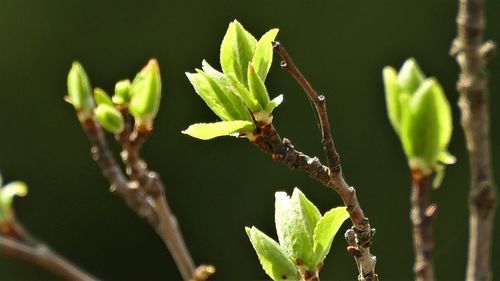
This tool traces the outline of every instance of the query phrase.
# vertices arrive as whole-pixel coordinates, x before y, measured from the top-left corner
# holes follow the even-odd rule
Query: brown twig
[[[469,202],[470,211],[469,224],[469,247],[466,280],[491,280],[491,256],[492,236],[496,203],[496,189],[493,178],[491,159],[489,129],[489,110],[487,89],[488,79],[486,67],[487,60],[492,59],[495,49],[495,44],[491,41],[483,42],[483,35],[485,27],[484,0],[460,0],[457,21],[457,37],[453,42],[450,54],[455,57],[461,69],[460,75],[457,84],[457,88],[460,93],[459,104],[462,113],[461,123],[465,133],[467,146],[469,153],[471,173],[471,184]]]
[[[434,280],[432,261],[433,240],[432,223],[436,214],[437,205],[433,204],[429,204],[429,193],[431,186],[430,175],[424,175],[418,170],[414,170],[412,173],[412,184],[411,203],[412,207],[411,212],[411,219],[413,226],[413,237],[415,256],[414,266],[415,280],[422,281],[429,281]]]
[[[123,198],[128,206],[140,216],[148,221],[162,239],[171,253],[182,276],[183,280],[194,280],[199,281],[206,280],[215,270],[213,266],[203,265],[196,267],[186,246],[175,217],[169,207],[165,197],[164,186],[157,173],[148,170],[146,163],[139,157],[139,151],[150,131],[139,128],[132,129],[130,119],[126,113],[126,127],[122,134],[116,137],[122,146],[122,158],[127,167],[127,174],[130,178],[126,177],[109,150],[103,130],[93,118],[83,120],[82,125],[92,145],[92,157],[99,165],[103,174],[111,184],[111,189]]]
[[[27,261],[37,265],[56,275],[66,280],[85,281],[99,280],[75,265],[49,248],[46,244],[36,240],[26,233],[18,221],[12,221],[7,225],[3,225],[3,231],[8,230],[0,235],[0,253],[4,255],[9,256]]]
[[[370,252],[371,240],[374,232],[365,216],[357,198],[355,189],[347,184],[343,177],[340,161],[331,136],[326,108],[325,97],[317,95],[315,91],[300,72],[282,45],[277,42],[274,45],[274,50],[283,60],[282,65],[297,81],[305,91],[315,106],[319,116],[322,135],[322,141],[327,158],[328,166],[324,166],[317,157],[311,157],[295,149],[289,140],[281,138],[272,124],[259,124],[258,133],[254,142],[263,151],[272,155],[273,160],[287,164],[291,168],[306,171],[310,176],[324,185],[333,189],[339,194],[348,210],[353,226],[346,234],[349,245],[350,252],[354,257],[359,269],[358,280],[378,280],[378,276],[375,272],[376,258]]]

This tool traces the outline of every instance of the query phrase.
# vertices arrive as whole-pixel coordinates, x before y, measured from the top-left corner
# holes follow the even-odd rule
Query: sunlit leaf
[[[240,132],[250,132],[255,128],[252,122],[240,120],[234,121],[224,121],[213,123],[198,123],[190,126],[185,130],[181,133],[186,134],[198,139],[207,140],[217,137],[222,136],[228,136]]]

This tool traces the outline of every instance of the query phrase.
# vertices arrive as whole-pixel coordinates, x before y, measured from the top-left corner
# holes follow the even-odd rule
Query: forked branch
[[[256,145],[262,150],[272,155],[273,160],[287,164],[290,168],[306,171],[311,177],[336,191],[342,199],[349,213],[353,226],[346,234],[346,238],[349,244],[348,250],[353,256],[358,266],[359,273],[358,280],[378,280],[378,276],[375,271],[376,258],[370,253],[371,241],[374,231],[371,227],[368,219],[364,214],[356,195],[355,189],[347,184],[343,177],[339,157],[332,140],[326,107],[325,98],[317,95],[314,89],[297,68],[284,48],[280,43],[276,42],[273,49],[283,60],[281,65],[293,76],[306,92],[309,98],[314,104],[319,117],[322,134],[322,141],[327,158],[328,166],[323,165],[317,157],[311,157],[295,149],[289,140],[280,137],[272,123],[259,125],[259,134],[255,141]]]

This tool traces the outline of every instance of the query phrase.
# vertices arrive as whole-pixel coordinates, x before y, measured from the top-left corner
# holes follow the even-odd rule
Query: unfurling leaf
[[[275,221],[279,242],[279,243],[286,253],[294,262],[302,267],[307,267],[313,259],[313,241],[302,209],[301,200],[298,193],[294,192],[291,198],[284,192],[276,192],[275,197]]]
[[[451,112],[449,104],[445,97],[441,87],[437,81],[431,78],[425,81],[414,94],[409,102],[407,111],[408,117],[403,120],[401,134],[406,154],[410,159],[410,165],[416,165],[419,167],[411,167],[429,171],[429,167],[436,163],[441,153],[445,151],[450,139],[452,130]]]
[[[398,83],[402,91],[404,91],[411,94],[417,90],[423,82],[425,80],[425,76],[414,58],[409,58],[411,59],[406,60],[400,70],[398,74]]]
[[[118,134],[122,132],[124,128],[124,119],[120,111],[119,111],[112,105],[106,103],[102,103],[97,106],[95,113],[97,120],[105,130],[113,134]]]
[[[385,88],[385,97],[388,117],[391,124],[398,135],[400,134],[401,112],[401,107],[400,96],[401,90],[398,84],[398,79],[397,74],[395,69],[389,66],[383,69],[383,80]]]
[[[113,103],[111,99],[108,95],[103,89],[99,88],[95,88],[94,91],[94,98],[97,105],[103,104],[107,104],[111,106],[113,106]]]
[[[28,191],[26,184],[22,182],[16,181],[17,182],[12,182],[6,185],[0,189],[0,222],[9,220],[11,216],[12,201],[14,196],[18,196],[22,197],[26,195]]]
[[[350,217],[345,207],[338,207],[332,209],[324,214],[324,215],[318,222],[314,231],[313,242],[314,240],[314,259],[313,263],[315,267],[324,260],[326,256],[329,252],[334,238],[339,229],[346,219]]]
[[[200,123],[189,126],[186,130],[182,131],[183,134],[186,134],[198,139],[207,140],[217,137],[222,136],[227,136],[232,135],[236,133],[240,133],[251,132],[254,130],[254,126],[252,122],[240,120],[233,121],[224,121],[213,123]]]
[[[240,82],[247,87],[247,70],[249,62],[251,61],[258,41],[247,31],[243,27],[237,20],[231,22],[221,44],[220,61],[223,72],[227,74],[234,73]]]
[[[142,126],[151,129],[155,117],[159,109],[161,96],[161,80],[160,71],[158,63],[155,59],[151,59],[148,63],[135,77],[130,87],[130,92],[131,98],[129,106],[129,110],[136,120],[136,126]]]
[[[75,61],[72,66],[68,74],[67,81],[68,94],[71,102],[76,110],[79,112],[79,117],[84,119],[90,117],[95,106],[94,101],[92,95],[92,89],[87,75],[84,69],[80,63]]]
[[[254,227],[250,228],[246,227],[245,230],[258,256],[260,262],[265,272],[274,280],[300,280],[297,269],[290,259],[285,254],[278,243],[256,228]]]
[[[275,39],[278,33],[279,29],[271,29],[262,36],[257,43],[254,55],[252,59],[252,63],[257,73],[262,81],[265,81],[267,75],[272,63],[273,53],[273,48],[272,43]]]
[[[248,82],[250,95],[256,100],[257,100],[259,105],[259,110],[257,111],[261,111],[265,109],[268,105],[270,101],[268,93],[263,81],[261,79],[255,70],[252,64],[248,64]]]

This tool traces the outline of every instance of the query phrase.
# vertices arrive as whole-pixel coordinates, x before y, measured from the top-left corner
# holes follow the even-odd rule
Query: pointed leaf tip
[[[185,130],[181,133],[186,134],[198,139],[205,140],[213,139],[213,138],[221,136],[229,136],[238,133],[250,132],[254,130],[254,126],[252,122],[240,120],[234,121],[224,121],[213,123],[199,123],[191,125]]]

